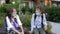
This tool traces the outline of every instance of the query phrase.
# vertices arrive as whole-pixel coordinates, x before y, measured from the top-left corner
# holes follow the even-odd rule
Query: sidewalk
[[[60,34],[60,23],[58,23],[50,22],[52,26],[52,27],[51,31],[56,34]]]

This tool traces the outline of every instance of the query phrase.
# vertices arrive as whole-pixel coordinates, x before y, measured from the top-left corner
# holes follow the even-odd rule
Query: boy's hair
[[[43,7],[38,7],[40,6],[36,7],[37,10],[38,8],[41,12],[42,14],[44,10],[43,11]]]

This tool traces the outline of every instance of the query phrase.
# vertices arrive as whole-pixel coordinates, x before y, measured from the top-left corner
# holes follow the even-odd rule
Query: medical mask
[[[12,16],[16,16],[18,14],[12,14]]]
[[[40,15],[40,13],[36,13],[36,15]]]

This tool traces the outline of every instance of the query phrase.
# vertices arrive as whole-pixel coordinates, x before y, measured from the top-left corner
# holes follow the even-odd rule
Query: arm
[[[14,28],[10,22],[9,18],[7,17],[6,16],[7,27],[8,25],[7,29],[9,32],[10,29],[16,32],[16,33],[20,34],[20,32]]]
[[[19,34],[21,34],[21,32],[20,32],[14,28],[12,27],[13,28],[9,28]]]
[[[31,32],[33,32],[34,20],[34,15],[33,13],[31,20]]]
[[[24,34],[24,30],[23,29],[22,24],[18,15],[17,16],[17,22],[18,22],[20,29],[21,27],[22,33],[23,34]]]
[[[24,31],[22,25],[20,25],[21,31],[22,29],[22,34],[24,34]]]
[[[33,32],[34,20],[34,15],[33,13],[31,20],[31,31],[28,31],[29,34],[32,34]]]
[[[44,30],[47,30],[47,25],[46,18],[45,14],[43,14],[43,18]]]

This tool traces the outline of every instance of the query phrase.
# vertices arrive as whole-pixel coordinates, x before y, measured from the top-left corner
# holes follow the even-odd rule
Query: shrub
[[[4,13],[0,13],[0,27],[2,28],[4,25],[4,20],[5,14]]]
[[[30,23],[31,15],[27,15],[20,17],[21,21],[22,22],[24,27],[30,27]]]
[[[35,8],[30,8],[27,6],[21,6],[21,10],[24,15],[27,10],[30,14],[31,14],[35,12]]]
[[[5,13],[7,8],[11,7],[15,7],[18,13],[19,10],[18,5],[19,4],[3,4],[0,8],[0,13]]]
[[[37,9],[33,8],[28,8],[28,10],[31,14],[36,12],[34,11]]]
[[[51,29],[52,27],[50,23],[48,21],[47,24],[48,30],[47,28],[48,33],[51,33]]]
[[[47,18],[49,21],[60,22],[60,7],[45,7],[44,10],[47,14]]]
[[[24,15],[27,10],[27,6],[23,6],[22,5],[21,10]]]
[[[3,18],[0,18],[0,28],[4,27],[3,26],[4,20]]]

